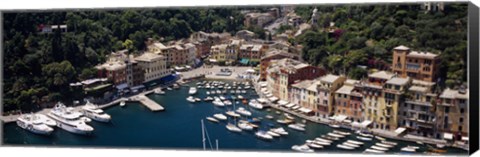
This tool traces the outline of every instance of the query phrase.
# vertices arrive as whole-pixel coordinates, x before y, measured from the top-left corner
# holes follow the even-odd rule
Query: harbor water
[[[226,128],[226,120],[216,124],[204,118],[220,112],[224,114],[234,106],[216,107],[210,102],[201,102],[191,103],[187,101],[189,87],[184,86],[176,90],[166,91],[165,95],[150,94],[148,97],[162,105],[166,110],[159,112],[152,112],[144,106],[138,103],[127,103],[126,107],[114,106],[104,110],[112,116],[112,123],[102,123],[93,121],[89,124],[95,128],[93,135],[87,136],[73,134],[58,128],[49,136],[35,135],[18,127],[15,123],[5,124],[3,130],[3,144],[14,146],[47,146],[92,147],[139,148],[202,150],[202,131],[201,120],[205,119],[204,122],[208,138],[206,144],[208,150],[215,149],[215,140],[218,140],[219,150],[272,151],[292,151],[291,146],[304,144],[306,139],[312,139],[333,131],[330,127],[326,125],[307,122],[306,131],[302,132],[291,129],[285,125],[277,123],[276,119],[284,119],[283,113],[278,114],[276,110],[257,110],[241,103],[235,105],[236,108],[241,107],[251,110],[253,117],[263,117],[259,127],[260,130],[268,130],[271,126],[278,127],[282,126],[290,135],[277,137],[270,141],[257,138],[254,131],[243,131],[239,133],[230,132]],[[336,145],[350,139],[358,141],[356,134],[352,134],[321,149],[314,150],[318,152],[328,152],[343,153],[362,152],[379,141],[375,139],[352,151],[337,148]],[[421,147],[417,153],[422,153],[427,150],[426,146],[411,142],[400,141],[389,139],[386,140],[395,142],[399,144],[386,153],[400,153],[400,149],[408,145]],[[468,154],[465,150],[453,148],[447,148],[449,154]],[[254,90],[249,89],[246,94],[240,95],[250,98],[258,98]],[[209,96],[204,92],[208,89],[199,89],[195,97],[204,98]],[[272,115],[274,119],[266,119],[265,115]],[[233,123],[237,122],[229,117],[228,122]],[[195,81],[187,85],[195,86]],[[302,121],[296,117],[297,122]],[[231,95],[229,89],[227,95]]]

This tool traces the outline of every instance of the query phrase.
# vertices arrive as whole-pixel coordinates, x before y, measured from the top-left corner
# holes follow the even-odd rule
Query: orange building
[[[422,52],[412,51],[407,47],[402,45],[394,48],[393,53],[392,71],[396,73],[401,77],[410,77],[419,80],[432,82],[436,82],[439,76],[439,72],[440,58],[437,54],[435,54],[428,52]]]

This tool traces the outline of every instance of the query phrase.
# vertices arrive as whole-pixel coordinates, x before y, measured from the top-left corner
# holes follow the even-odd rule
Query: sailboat
[[[203,150],[206,150],[206,145],[205,141],[206,141],[205,135],[206,135],[209,141],[211,147],[212,147],[211,144],[210,139],[208,135],[208,133],[204,125],[203,119],[201,120],[202,130],[202,138]],[[216,150],[218,150],[218,139],[216,139]]]
[[[226,128],[230,131],[235,132],[239,132],[243,131],[234,124],[228,123],[226,126]],[[228,111],[227,114],[233,116],[231,114],[232,114],[233,111],[233,114],[235,109],[235,105],[234,103],[233,109],[234,110],[230,111]],[[235,124],[236,123],[236,119],[234,119]],[[233,115],[234,118],[238,116],[234,116]]]

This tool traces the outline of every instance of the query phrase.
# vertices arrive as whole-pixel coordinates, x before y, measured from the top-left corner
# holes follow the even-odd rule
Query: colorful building
[[[363,95],[363,105],[365,109],[364,111],[365,119],[373,122],[373,127],[379,129],[377,128],[381,128],[381,124],[386,124],[385,119],[383,115],[383,110],[385,107],[385,100],[383,94],[383,87],[387,81],[394,77],[394,74],[384,71],[380,71],[368,75],[368,80],[361,82],[362,89]]]
[[[355,122],[353,121],[359,122],[363,121],[364,117],[363,112],[363,102],[362,104],[363,95],[361,94],[361,90],[362,89],[357,86],[356,85],[360,82],[356,80],[352,80],[348,79],[350,80],[345,81],[344,85],[335,92],[335,105],[334,107],[335,111],[335,115],[343,115],[347,116],[347,119],[353,122]]]
[[[139,65],[143,68],[144,79],[144,83],[147,82],[156,80],[164,77],[168,75],[170,75],[170,71],[167,67],[167,62],[165,57],[161,55],[158,55],[154,53],[145,53],[135,58],[135,61],[137,61]]]
[[[436,106],[436,118],[437,116],[436,125],[437,133],[436,137],[441,138],[452,141],[468,140],[469,132],[469,96],[468,89],[462,89],[456,90],[448,88],[441,93],[440,98],[440,102]]]
[[[341,87],[346,79],[344,76],[340,76],[329,74],[320,78],[320,82],[317,87],[318,89],[318,93],[319,103],[317,107],[317,110],[315,111],[319,117],[323,118],[327,118],[333,114],[335,110],[334,107],[334,103],[335,91]]]
[[[298,61],[299,57],[296,55],[292,54],[285,51],[279,50],[271,50],[273,51],[268,51],[265,56],[262,57],[260,63],[260,80],[264,80],[266,79],[267,71],[266,71],[267,69],[270,65],[272,60],[277,60],[286,58],[297,59]]]
[[[432,82],[436,82],[439,76],[439,72],[440,58],[438,55],[428,52],[424,52],[410,51],[410,48],[402,45],[394,48],[393,51],[393,57],[392,68],[393,72],[398,74],[401,77],[410,77],[414,79]]]
[[[264,56],[266,49],[262,44],[243,44],[240,48],[239,54],[238,58],[243,60],[240,62],[243,64],[247,64],[250,62],[254,62],[259,63],[262,57]]]
[[[380,104],[378,108],[380,112],[378,113],[379,118],[377,122],[380,126],[380,129],[389,130],[393,130],[397,129],[398,123],[398,107],[404,105],[405,101],[405,94],[407,90],[411,83],[411,79],[409,77],[405,78],[395,77],[387,81],[384,86],[383,95],[385,102]]]

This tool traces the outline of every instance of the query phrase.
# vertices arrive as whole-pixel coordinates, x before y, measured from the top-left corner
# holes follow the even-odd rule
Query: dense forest
[[[81,99],[81,93],[69,87],[69,83],[94,77],[96,73],[94,66],[105,61],[105,56],[111,52],[127,48],[136,53],[145,49],[145,39],[150,38],[167,41],[185,38],[195,31],[214,32],[235,32],[242,29],[248,29],[257,33],[263,40],[265,36],[263,28],[244,28],[242,10],[247,9],[266,10],[267,7],[245,8],[232,8],[143,9],[70,11],[5,13],[3,26],[4,56],[3,100],[4,111],[19,109],[26,110],[37,108],[40,103]],[[390,63],[392,48],[402,44],[410,47],[414,50],[430,51],[441,55],[444,62],[442,66],[442,77],[447,86],[456,86],[466,81],[467,4],[447,4],[444,11],[426,12],[420,9],[419,4],[405,5],[390,5],[356,5],[318,6],[320,25],[289,41],[304,45],[303,58],[311,64],[323,67],[336,74],[346,74],[351,77],[359,79],[367,75],[367,71],[355,65],[363,65],[373,67],[379,63]],[[68,32],[55,31],[51,33],[40,33],[39,25],[67,24]],[[314,7],[299,6],[295,10],[305,21],[309,21]],[[330,34],[325,29],[334,21],[336,29]],[[279,29],[282,32],[293,27],[284,26]]]
[[[370,67],[376,67],[380,63],[391,63],[393,48],[400,45],[405,45],[416,51],[426,51],[441,55],[442,60],[441,69],[441,78],[439,82],[441,86],[452,87],[466,83],[467,65],[467,3],[445,3],[445,9],[441,11],[432,11],[428,12],[420,7],[420,4],[391,5],[356,5],[316,6],[319,13],[318,27],[301,35],[295,40],[304,46],[303,53],[303,58],[312,64],[327,68],[331,72],[339,74],[345,74],[353,78],[359,79],[367,75],[367,71],[356,66],[363,65]],[[306,21],[310,21],[314,6],[298,7],[294,11]],[[335,23],[334,31],[329,33],[325,28],[330,27],[330,21]]]

